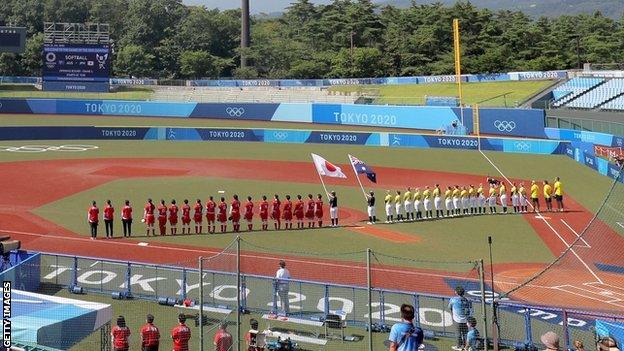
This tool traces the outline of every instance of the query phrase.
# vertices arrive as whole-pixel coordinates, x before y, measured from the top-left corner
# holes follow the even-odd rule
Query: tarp
[[[614,338],[620,347],[624,344],[624,323],[620,323],[611,321],[600,320],[596,320],[595,324],[596,328],[596,334],[600,337],[609,336]]]

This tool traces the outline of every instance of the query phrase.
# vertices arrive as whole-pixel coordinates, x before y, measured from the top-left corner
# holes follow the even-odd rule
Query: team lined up
[[[215,234],[218,221],[222,233],[227,231],[228,222],[232,223],[233,232],[239,232],[241,219],[246,221],[248,230],[252,232],[256,206],[249,195],[244,205],[239,199],[238,195],[234,195],[229,205],[223,196],[217,204],[211,195],[204,205],[200,199],[196,200],[192,209],[187,198],[179,208],[174,198],[168,205],[163,199],[157,207],[150,198],[145,205],[141,221],[146,224],[146,235],[156,236],[155,224],[157,219],[160,235],[167,235],[167,223],[169,226],[171,235],[177,235],[178,220],[181,219],[182,234],[191,234],[191,217],[194,223],[194,233],[199,234],[203,232],[203,224],[205,216],[208,233]],[[293,229],[293,222],[297,223],[297,229],[310,228],[323,227],[324,205],[322,195],[317,193],[316,200],[312,194],[308,194],[305,201],[301,195],[296,195],[296,200],[292,201],[290,195],[286,195],[283,204],[279,195],[275,194],[271,204],[264,195],[258,205],[258,213],[261,220],[261,230],[268,230],[270,218],[273,222],[275,230],[282,229],[282,220],[286,229]],[[121,214],[124,237],[132,236],[133,209],[127,199]],[[106,238],[113,238],[113,224],[115,210],[110,200],[107,200],[103,213],[106,231]],[[99,220],[99,208],[94,200],[88,211],[88,219],[91,229],[91,238],[96,239]],[[338,227],[338,200],[334,191],[328,194],[331,222],[331,227]]]
[[[498,206],[502,207],[502,213],[508,213],[509,199],[514,213],[528,213],[529,201],[534,212],[540,212],[540,186],[533,180],[529,189],[530,197],[527,196],[527,190],[523,183],[512,183],[509,193],[505,184],[495,179],[487,177],[489,188],[487,195],[482,184],[475,188],[473,185],[465,186],[448,186],[444,193],[438,183],[432,189],[427,185],[422,192],[419,187],[413,191],[410,186],[403,194],[398,190],[394,195],[388,190],[384,199],[386,216],[386,223],[409,221],[467,215],[484,214],[488,213],[493,214],[498,213]],[[541,193],[546,203],[547,211],[553,212],[552,199],[556,199],[558,211],[564,211],[563,198],[563,187],[559,177],[556,177],[552,187],[547,180],[543,180]],[[435,209],[435,216],[432,214]]]

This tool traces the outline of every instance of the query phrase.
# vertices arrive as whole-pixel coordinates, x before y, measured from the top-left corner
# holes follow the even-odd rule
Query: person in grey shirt
[[[285,318],[289,313],[289,281],[291,278],[290,272],[286,267],[286,262],[283,260],[279,260],[279,267],[280,267],[277,271],[275,276],[276,280],[276,288],[282,310]]]

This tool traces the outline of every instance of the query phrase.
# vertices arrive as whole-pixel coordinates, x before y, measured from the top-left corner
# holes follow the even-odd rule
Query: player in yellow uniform
[[[518,189],[516,185],[516,183],[512,183],[512,186],[510,191],[512,203],[512,205],[514,213],[519,213],[519,202]]]
[[[412,220],[414,219],[413,208],[413,203],[412,196],[411,187],[407,187],[407,191],[405,192],[403,196],[403,200],[405,211],[405,220],[407,221]]]
[[[452,187],[448,186],[447,189],[444,194],[445,202],[446,213],[446,217],[448,217],[452,216],[454,211],[452,201]]]
[[[429,219],[433,218],[432,206],[431,191],[428,185],[425,189],[422,194],[423,198],[423,205],[425,213],[425,219]]]
[[[496,198],[497,190],[494,184],[490,183],[490,185],[488,201],[490,212],[490,214],[495,214],[497,213],[496,204]]]
[[[419,188],[416,188],[414,192],[413,198],[414,202],[414,210],[416,214],[416,220],[418,220],[422,219],[421,204],[422,206],[422,195]]]
[[[552,195],[553,193],[551,185],[549,184],[547,180],[544,180],[543,185],[543,193],[547,209],[548,212],[552,212]]]
[[[483,185],[480,183],[478,189],[477,187],[478,207],[478,213],[481,214],[485,214],[486,212],[486,199],[484,193]]]
[[[555,177],[554,188],[554,196],[556,200],[558,209],[561,212],[565,211],[564,210],[563,197],[563,193],[562,184],[559,177]]]
[[[387,216],[386,223],[392,223],[393,221],[393,217],[394,205],[393,200],[394,202],[394,198],[390,192],[390,190],[387,190],[387,193],[384,199],[386,216]]]
[[[476,191],[473,185],[470,185],[468,189],[468,194],[470,210],[470,214],[473,215],[477,213],[476,209],[477,207],[477,202]]]
[[[468,213],[469,201],[468,196],[468,192],[466,188],[467,187],[462,187],[460,193],[461,203],[462,213],[463,215],[467,215]]]
[[[435,186],[432,192],[433,199],[434,203],[434,207],[436,212],[436,218],[444,217],[444,214],[442,209],[442,205],[441,192],[439,184],[435,184]]]
[[[403,221],[403,215],[402,210],[403,204],[402,200],[401,191],[396,190],[396,195],[394,200],[396,215],[398,223]]]
[[[520,209],[522,213],[526,213],[528,210],[528,200],[525,187],[524,188],[524,183],[520,183],[520,186],[518,190],[519,196],[520,205]]]
[[[508,199],[506,187],[504,183],[502,181],[499,187],[499,198],[503,211],[504,214],[508,213],[507,212],[507,201]]]
[[[539,187],[535,181],[533,179],[532,184],[530,190],[531,195],[531,199],[533,206],[533,212],[540,212],[539,193]]]
[[[460,196],[461,191],[458,185],[455,185],[452,193],[453,199],[454,215],[458,217],[461,213]]]

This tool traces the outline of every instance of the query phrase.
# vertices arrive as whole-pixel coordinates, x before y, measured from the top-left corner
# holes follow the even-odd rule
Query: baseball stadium
[[[149,0],[9,1],[0,5],[0,198],[0,239],[3,285],[3,350],[252,350],[368,351],[387,350],[579,350],[616,351],[624,342],[624,80],[621,40],[623,22],[598,12],[535,17],[524,9],[490,9],[467,2],[405,5],[365,0],[287,1],[273,13],[266,3],[244,0],[233,5],[213,1]],[[560,53],[547,46],[551,30],[566,34]]]

